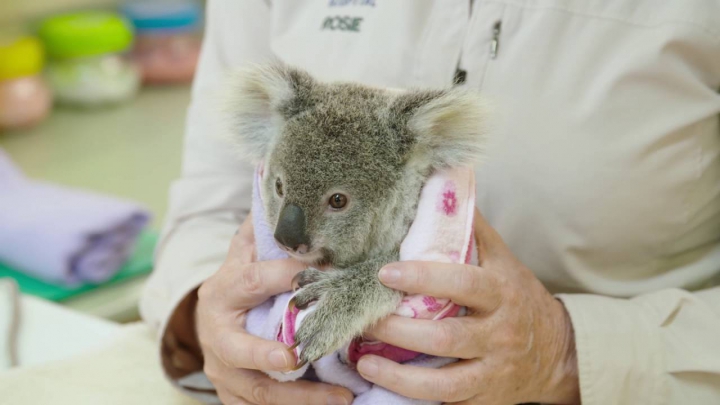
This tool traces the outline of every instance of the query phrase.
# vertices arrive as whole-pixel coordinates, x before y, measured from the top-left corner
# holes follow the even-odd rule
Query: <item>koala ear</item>
[[[411,138],[408,163],[423,171],[447,167],[471,166],[480,160],[487,142],[486,124],[489,108],[483,99],[477,93],[461,89],[452,89],[439,91],[417,91],[400,95],[391,108],[395,110],[394,118],[403,120]]]
[[[229,133],[235,142],[239,142],[244,155],[254,161],[263,160],[285,121],[312,106],[312,90],[315,82],[310,75],[303,71],[277,63],[264,65],[253,65],[234,72],[230,78],[224,103],[224,109],[229,122]]]

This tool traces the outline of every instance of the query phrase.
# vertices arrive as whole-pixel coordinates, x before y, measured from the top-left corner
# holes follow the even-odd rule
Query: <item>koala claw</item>
[[[296,274],[293,278],[291,283],[294,289],[297,285],[297,289],[302,288],[308,285],[316,282],[321,280],[327,274],[322,271],[312,267],[308,267],[308,268]]]
[[[298,357],[298,361],[302,363],[309,362],[314,362],[326,355],[338,349],[347,339],[343,333],[334,333],[326,330],[322,333],[311,331],[316,329],[316,326],[324,326],[319,324],[313,325],[307,325],[303,324],[300,329],[298,336],[295,337],[304,345]]]
[[[295,367],[291,369],[291,371],[295,371],[299,370],[307,364],[307,361],[305,360],[301,361],[299,361]]]
[[[318,301],[322,297],[329,286],[328,285],[331,276],[316,269],[309,268],[297,274],[297,276],[299,289],[289,303],[289,307],[291,310],[295,308],[302,310],[306,309],[311,303]]]
[[[293,312],[296,308],[300,310],[305,310],[311,304],[317,300],[315,299],[309,299],[307,300],[301,299],[299,303],[298,302],[297,297],[292,297],[288,303],[288,311]]]
[[[293,292],[295,292],[300,288],[301,288],[299,281],[300,281],[301,273],[297,273],[292,279],[291,284],[291,288]]]

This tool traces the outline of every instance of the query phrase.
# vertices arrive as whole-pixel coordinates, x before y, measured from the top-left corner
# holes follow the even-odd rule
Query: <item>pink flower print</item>
[[[443,213],[448,216],[453,216],[457,213],[458,203],[456,193],[456,187],[453,181],[449,180],[445,183],[439,200],[437,206],[437,210]]]
[[[452,263],[459,263],[460,259],[460,252],[456,250],[455,250],[448,252],[448,257],[449,257]]]
[[[423,302],[429,312],[436,312],[442,309],[442,305],[433,297],[431,297],[427,296],[423,298]]]

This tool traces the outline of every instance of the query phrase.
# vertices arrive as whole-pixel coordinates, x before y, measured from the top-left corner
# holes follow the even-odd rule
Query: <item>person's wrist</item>
[[[196,326],[197,288],[189,293],[177,306],[168,323],[163,338],[163,356],[167,371],[174,377],[178,377],[202,369],[203,361],[203,356],[197,335]]]
[[[559,300],[555,300],[554,310],[558,324],[556,329],[558,333],[556,340],[557,343],[558,353],[555,357],[556,361],[552,368],[552,372],[543,396],[540,401],[545,403],[560,404],[580,404],[580,395],[578,365],[574,331],[571,319],[563,303]]]

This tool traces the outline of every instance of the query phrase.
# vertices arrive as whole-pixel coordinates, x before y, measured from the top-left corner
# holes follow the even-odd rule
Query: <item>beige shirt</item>
[[[183,174],[172,186],[170,211],[157,257],[157,265],[142,302],[143,317],[162,332],[176,305],[222,264],[230,238],[250,207],[251,171],[213,137],[220,131],[215,98],[226,70],[273,57],[303,68],[324,80],[349,80],[389,87],[449,87],[458,66],[466,72],[465,86],[479,90],[495,104],[494,143],[486,163],[477,170],[479,208],[519,258],[567,305],[576,333],[583,404],[720,404],[720,287],[720,252],[720,4],[715,0],[474,0],[398,0],[209,0],[206,38],[188,117]],[[172,348],[163,347],[166,370],[172,375]]]

